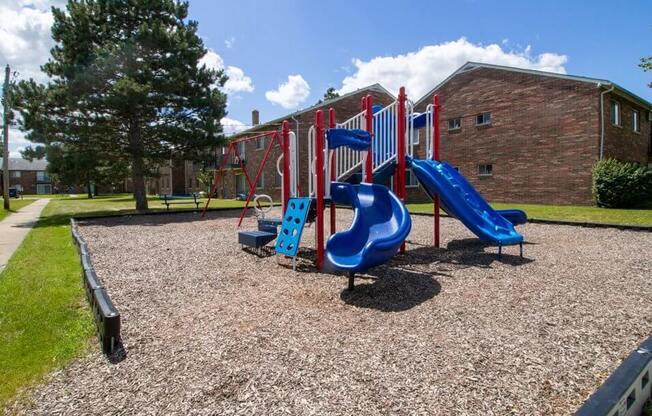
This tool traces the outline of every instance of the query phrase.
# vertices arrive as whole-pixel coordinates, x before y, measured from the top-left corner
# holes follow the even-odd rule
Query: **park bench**
[[[166,205],[166,208],[169,212],[170,204],[178,204],[195,203],[197,210],[201,202],[201,198],[196,192],[191,194],[173,195],[164,194],[159,196],[162,203]]]

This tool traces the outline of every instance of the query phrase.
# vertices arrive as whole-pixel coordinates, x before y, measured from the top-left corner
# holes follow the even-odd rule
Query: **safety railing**
[[[363,152],[355,151],[347,147],[341,147],[335,150],[335,177],[339,180],[345,179],[352,174],[358,171],[361,167],[363,162],[364,156]],[[366,111],[364,111],[335,126],[339,128],[352,129],[365,129],[365,121]]]
[[[377,171],[395,160],[397,151],[398,101],[396,101],[373,114],[372,160],[373,172]],[[366,152],[355,151],[347,147],[336,148],[335,165],[335,176],[338,181],[344,180],[354,173],[361,171]],[[417,143],[413,119],[413,104],[409,99],[406,103],[406,118],[405,129],[406,153],[411,156],[414,154],[414,148]],[[313,195],[316,189],[314,172],[315,160],[315,127],[311,126],[308,132],[309,176],[309,194]],[[364,111],[335,126],[339,128],[354,129],[365,129],[366,125],[365,118],[366,112]],[[431,129],[432,121],[432,109],[429,113],[428,129]],[[328,160],[328,150],[324,148],[324,160]],[[430,137],[430,133],[426,133],[426,137]],[[425,142],[430,146],[429,140]]]
[[[433,153],[431,137],[433,137],[433,126],[434,108],[433,104],[429,104],[426,108],[426,121],[425,132],[426,154],[426,159],[432,159]]]

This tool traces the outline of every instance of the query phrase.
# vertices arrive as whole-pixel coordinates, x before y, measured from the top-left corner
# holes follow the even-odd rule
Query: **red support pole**
[[[373,111],[372,108],[373,104],[373,100],[371,95],[367,95],[365,102],[365,127],[366,131],[373,135]],[[369,183],[373,183],[373,146],[371,143],[367,152],[367,157],[365,163],[365,169],[366,175],[365,182]],[[373,142],[373,136],[372,137],[372,144]]]
[[[406,167],[405,154],[406,153],[405,144],[406,116],[405,109],[407,98],[405,92],[405,88],[401,87],[399,91],[398,101],[397,118],[397,160],[398,164],[395,176],[395,189],[398,197],[404,204],[406,195],[405,186],[405,171]],[[401,245],[400,251],[403,255],[405,252],[405,243]]]
[[[315,124],[316,131],[315,132],[316,137],[315,141],[316,175],[316,202],[317,216],[316,220],[317,248],[317,268],[321,270],[324,262],[324,151],[324,139],[323,116],[322,110],[318,110],[315,115],[316,119]]]
[[[432,155],[432,159],[436,161],[440,161],[440,105],[439,96],[435,94],[433,98],[433,141],[432,146],[433,150]],[[440,200],[439,195],[436,195],[434,199],[434,242],[435,247],[440,248]]]
[[[256,187],[264,168],[265,164],[268,159],[275,142],[278,138],[278,133],[274,132],[271,136],[270,142],[264,155],[260,167],[259,167],[253,182],[250,180],[242,160],[240,160],[240,165],[250,186],[248,195],[244,206],[239,219],[238,224],[238,228],[240,227],[247,209],[250,202],[253,197]],[[237,151],[237,145],[236,148],[236,153],[239,155]]]
[[[283,183],[282,208],[283,215],[285,213],[290,195],[290,145],[289,122],[285,120],[282,125],[282,143],[283,165],[282,171],[283,171],[282,179]]]
[[[334,234],[336,230],[336,207],[335,203],[331,202],[330,205],[330,235]],[[335,165],[336,167],[336,153],[337,152],[333,151],[332,156],[330,160],[330,179],[332,183],[337,179]],[[336,128],[335,110],[333,108],[329,108],[329,128]]]

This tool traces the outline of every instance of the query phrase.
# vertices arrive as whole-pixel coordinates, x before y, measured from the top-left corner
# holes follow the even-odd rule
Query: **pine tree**
[[[206,50],[197,33],[197,23],[188,19],[188,3],[171,0],[68,0],[67,12],[53,7],[52,34],[56,44],[51,53],[51,58],[42,68],[52,81],[46,86],[24,82],[20,84],[21,95],[25,100],[22,111],[24,127],[30,131],[30,139],[38,142],[65,145],[67,149],[78,150],[98,160],[125,162],[130,168],[137,210],[147,210],[145,179],[156,166],[173,155],[188,159],[203,158],[210,148],[219,145],[222,135],[220,120],[225,114],[226,96],[218,89],[227,79],[224,73],[198,65]]]

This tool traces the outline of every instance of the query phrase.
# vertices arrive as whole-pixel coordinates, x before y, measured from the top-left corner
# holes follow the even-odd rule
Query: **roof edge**
[[[316,110],[321,107],[324,107],[328,104],[335,103],[343,99],[348,98],[365,90],[382,92],[387,94],[396,100],[396,96],[390,92],[383,86],[379,83],[375,83],[364,87],[360,88],[337,97],[311,106],[304,109],[298,110],[288,114],[266,122],[257,125],[227,137],[229,141],[235,138],[239,138],[243,135],[250,134],[259,131],[260,128],[279,123],[285,120],[304,113]]]
[[[522,68],[471,61],[468,61],[439,83],[416,102],[415,106],[421,103],[449,81],[452,78],[458,74],[482,68],[495,69],[528,74],[532,75],[558,78],[581,82],[593,83],[600,87],[604,86],[609,87],[613,86],[618,90],[643,104],[648,109],[652,109],[652,103],[611,81],[604,79],[594,78],[574,75],[562,74],[553,72]]]

